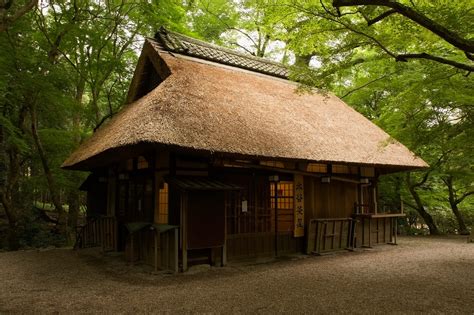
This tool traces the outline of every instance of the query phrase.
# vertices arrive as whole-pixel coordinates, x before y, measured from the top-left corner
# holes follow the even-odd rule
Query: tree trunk
[[[415,188],[415,185],[412,184],[410,180],[410,176],[408,173],[407,178],[407,182],[408,188],[416,204],[415,210],[416,210],[423,219],[425,223],[428,227],[431,235],[438,235],[441,233],[440,232],[435,223],[431,215],[426,211],[422,201]]]
[[[14,208],[13,204],[3,192],[1,195],[1,201],[2,205],[7,217],[8,221],[8,233],[7,237],[8,249],[13,251],[18,250],[20,246],[18,234],[18,223],[17,212]]]
[[[71,244],[75,241],[77,224],[78,216],[80,207],[80,203],[79,192],[76,190],[71,190],[68,195],[67,197],[67,201],[69,206],[68,219],[68,243]]]
[[[457,200],[453,185],[453,178],[452,176],[448,176],[448,178],[444,181],[448,189],[449,197],[449,203],[458,223],[459,230],[459,234],[464,235],[468,235],[469,233],[463,217],[459,210],[458,205],[459,201]]]
[[[18,212],[14,204],[13,199],[14,194],[12,190],[17,187],[16,183],[20,175],[20,167],[18,153],[13,147],[9,155],[8,169],[7,166],[7,154],[5,148],[5,140],[3,126],[0,125],[0,201],[8,221],[8,232],[7,241],[9,250],[19,250],[18,227]]]
[[[67,223],[68,229],[67,238],[68,244],[72,244],[75,240],[78,216],[80,208],[80,195],[78,189],[74,184],[72,187],[68,187],[66,191],[67,197],[67,202],[69,206]],[[80,76],[77,82],[75,95],[76,105],[77,106],[73,112],[72,117],[72,132],[73,142],[76,147],[80,144],[81,139],[80,132],[80,112],[82,109],[82,105],[85,86],[85,82],[84,77]],[[76,182],[75,179],[71,181]]]
[[[459,229],[459,234],[464,235],[468,235],[469,233],[463,217],[458,208],[456,203],[451,203],[450,201],[451,208],[455,216],[458,223]]]
[[[92,90],[91,106],[94,113],[95,121],[95,125],[99,124],[101,120],[100,117],[100,112],[98,104],[99,92],[95,90]]]
[[[58,229],[61,234],[65,235],[66,229],[66,214],[62,205],[59,194],[59,189],[57,189],[53,175],[49,167],[47,158],[45,152],[38,134],[37,125],[37,120],[36,105],[31,103],[30,113],[31,117],[31,130],[33,139],[41,161],[46,178],[52,201],[58,214]]]

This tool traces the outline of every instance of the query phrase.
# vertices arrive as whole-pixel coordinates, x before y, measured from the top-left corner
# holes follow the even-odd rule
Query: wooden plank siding
[[[132,244],[132,236],[128,236],[125,254],[127,262],[132,262],[141,261],[146,264],[151,266],[155,266],[155,254],[157,258],[157,269],[162,270],[169,270],[177,272],[178,262],[178,233],[173,229],[167,231],[158,235],[155,230],[145,229],[138,232],[134,233],[133,240],[133,247]],[[156,248],[155,247],[155,236],[157,241]]]
[[[229,260],[235,260],[251,258],[266,257],[273,256],[275,253],[275,233],[250,233],[246,234],[227,235],[227,255]],[[278,255],[285,254],[290,254],[299,252],[303,252],[304,244],[304,238],[297,238],[293,237],[293,232],[282,232],[278,234],[277,242],[278,250]]]
[[[321,183],[321,179],[306,176],[304,180],[305,192],[305,225],[308,226],[310,219],[329,218],[343,218],[350,217],[354,210],[354,205],[357,201],[357,184],[353,183],[343,182],[334,180],[329,183]]]

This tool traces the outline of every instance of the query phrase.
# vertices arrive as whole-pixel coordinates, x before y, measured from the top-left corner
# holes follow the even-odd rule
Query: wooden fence
[[[102,216],[100,217],[88,218],[85,225],[78,227],[75,248],[102,247],[103,251],[117,251],[117,222],[115,216]]]
[[[355,220],[351,218],[330,218],[326,219],[311,219],[309,222],[307,238],[307,254],[320,254],[331,251],[347,249],[352,250],[354,247],[354,234]]]

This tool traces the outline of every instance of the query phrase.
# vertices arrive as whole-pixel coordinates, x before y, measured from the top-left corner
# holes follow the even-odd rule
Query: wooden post
[[[224,245],[222,247],[221,261],[222,267],[226,266],[227,262],[227,247],[225,242]]]
[[[131,233],[131,256],[130,254],[131,259],[131,263],[132,267],[134,263],[133,259],[134,257],[134,247],[133,243],[134,243],[133,233]]]
[[[159,233],[158,229],[154,229],[155,233],[154,234],[154,256],[155,268],[155,272],[159,271],[158,270],[158,238],[157,234]]]
[[[187,231],[186,233],[187,226],[186,221],[187,195],[186,193],[183,193],[181,199],[182,197],[181,204],[181,220],[182,242],[182,260],[183,272],[187,271],[188,266],[187,249]]]
[[[183,268],[183,272],[187,271],[188,267],[188,266],[187,262],[188,263],[187,259],[188,261],[187,254],[187,249],[184,247],[183,247],[182,251],[182,255],[183,263],[182,261]]]
[[[379,243],[379,219],[375,219],[376,221],[376,234],[377,232],[376,239],[377,243]]]
[[[162,255],[159,255],[165,257],[164,262],[165,260],[165,268],[170,268],[169,259],[169,251],[170,247],[169,244],[169,235],[170,231],[167,231],[164,236],[165,238],[164,242],[165,246],[164,250],[161,251]],[[161,237],[160,239],[160,245],[161,243]]]
[[[372,222],[371,218],[368,218],[369,228],[368,226],[369,241],[369,248],[371,248],[371,231],[372,233],[371,228],[371,220]]]
[[[352,241],[351,248],[353,251],[356,246],[356,243],[355,245],[356,240],[357,220],[353,219],[350,221],[351,227],[351,235],[350,237],[352,238],[351,243]]]
[[[327,228],[327,221],[324,221],[324,227],[323,238],[322,236],[323,240],[323,244],[322,251],[325,251],[326,249],[326,244]]]
[[[397,229],[398,227],[397,224],[398,226],[397,222],[397,218],[393,218],[394,222],[394,244],[397,245]]]
[[[362,227],[361,244],[362,247],[365,247],[365,219],[364,217],[361,217],[362,226],[360,227]]]
[[[174,272],[177,273],[179,272],[179,251],[178,253],[179,248],[179,244],[178,239],[179,241],[179,235],[178,230],[176,227],[174,230]]]
[[[393,242],[393,218],[390,218],[389,223],[389,244],[392,244]]]
[[[276,182],[274,183],[275,187],[275,208],[274,206],[275,212],[275,241],[274,239],[275,245],[274,243],[275,249],[275,256],[278,256],[278,182]]]
[[[228,208],[224,207],[224,244],[222,248],[221,259],[221,265],[222,267],[226,266],[227,262],[227,221],[227,209]],[[225,196],[226,200],[225,199],[225,204],[227,204],[229,196],[228,192]],[[253,211],[255,212],[255,216],[257,216],[257,211]]]
[[[373,189],[373,193],[374,209],[374,213],[376,214],[378,213],[378,209],[377,194],[377,184],[375,180],[374,179],[373,185],[374,185]]]
[[[341,219],[340,223],[339,240],[339,249],[343,248],[342,247],[343,235],[343,233],[345,221],[342,221]]]

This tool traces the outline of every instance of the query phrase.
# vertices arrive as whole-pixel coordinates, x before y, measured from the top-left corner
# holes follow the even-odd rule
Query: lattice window
[[[158,194],[158,224],[168,224],[168,222],[169,196],[168,184],[164,182],[163,188],[160,188]]]
[[[272,210],[265,201],[268,201],[268,191],[259,191],[258,187],[251,196],[244,196],[238,193],[228,193],[226,200],[227,234],[232,235],[254,233],[270,233],[274,230],[272,220],[273,217]],[[247,200],[247,212],[242,211],[242,200]],[[260,201],[256,202],[255,198],[256,198]],[[249,199],[246,197],[252,197]]]
[[[282,181],[277,184],[278,195],[277,197],[278,203],[278,207],[277,211],[278,215],[277,222],[278,220],[278,231],[282,232],[285,231],[292,231],[294,226],[294,183],[291,181]],[[273,183],[270,187],[271,208],[275,210],[275,186]]]

